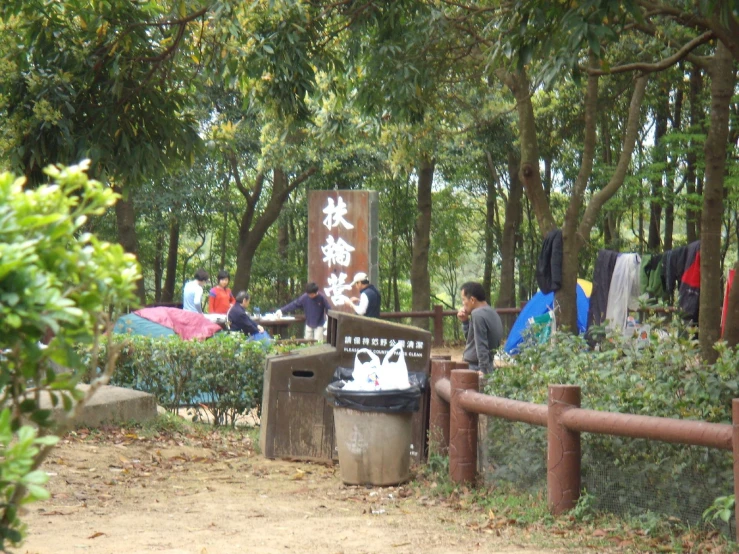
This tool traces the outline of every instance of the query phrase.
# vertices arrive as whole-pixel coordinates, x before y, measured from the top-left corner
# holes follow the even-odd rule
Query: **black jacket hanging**
[[[562,280],[562,267],[563,247],[562,230],[556,229],[547,234],[544,240],[537,264],[536,273],[536,277],[537,283],[541,291],[545,294],[561,289]]]
[[[619,253],[614,251],[601,249],[598,253],[595,265],[593,279],[593,285],[589,305],[587,324],[588,330],[594,325],[602,325],[605,320],[611,281],[615,266]]]

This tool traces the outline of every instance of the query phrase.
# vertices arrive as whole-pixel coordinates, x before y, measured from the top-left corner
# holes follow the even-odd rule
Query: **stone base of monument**
[[[76,421],[76,425],[94,427],[103,424],[117,424],[131,422],[143,422],[157,417],[157,407],[156,398],[151,394],[126,388],[113,386],[102,386],[95,393],[85,406]],[[52,405],[48,395],[42,395],[40,404],[42,409],[50,409],[58,413],[62,413],[61,401],[55,409]],[[81,384],[76,388],[85,392],[89,389],[89,385]]]

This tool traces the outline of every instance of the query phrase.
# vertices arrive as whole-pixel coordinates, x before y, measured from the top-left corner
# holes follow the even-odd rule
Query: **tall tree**
[[[57,162],[70,164],[84,158],[92,159],[90,174],[101,179],[110,174],[125,197],[116,208],[120,242],[128,252],[137,253],[136,217],[128,189],[179,161],[188,160],[200,142],[195,121],[188,107],[188,82],[198,69],[177,56],[180,51],[197,46],[191,38],[203,25],[207,8],[164,0],[149,3],[123,2],[88,3],[69,0],[51,3],[40,0],[4,2],[0,8],[0,21],[7,31],[0,43],[0,54],[6,65],[0,80],[4,131],[12,137],[1,157],[6,158],[34,184],[43,181],[42,167]],[[143,285],[139,283],[139,297],[143,301]]]
[[[721,279],[721,224],[723,211],[724,183],[727,153],[726,149],[729,127],[729,107],[736,81],[735,62],[727,46],[721,41],[717,46],[715,55],[708,65],[708,71],[711,78],[711,104],[710,125],[705,144],[706,169],[701,220],[701,249],[700,253],[701,287],[699,321],[701,351],[703,358],[709,363],[713,363],[718,355],[713,346],[720,336],[721,304],[722,292],[720,287]]]

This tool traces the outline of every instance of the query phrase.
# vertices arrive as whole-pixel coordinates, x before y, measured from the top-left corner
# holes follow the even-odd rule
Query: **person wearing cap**
[[[375,318],[380,318],[380,313],[381,297],[379,292],[374,286],[370,284],[366,272],[358,272],[355,276],[351,285],[358,285],[360,292],[360,296],[351,298],[352,306],[357,314]]]
[[[487,303],[485,290],[481,283],[474,282],[466,282],[461,287],[462,306],[457,315],[458,319],[462,322],[465,335],[467,340],[462,360],[469,364],[470,369],[476,370],[484,374],[490,374],[493,369],[493,353],[499,346],[503,336],[502,322],[496,311]]]
[[[329,308],[328,300],[319,291],[318,285],[314,282],[309,282],[305,288],[305,293],[295,300],[279,309],[276,313],[277,317],[281,319],[283,311],[289,313],[302,308],[305,314],[305,331],[304,338],[307,340],[314,340],[322,343],[324,335],[324,325],[326,321],[326,313]]]
[[[187,282],[183,289],[183,310],[202,314],[203,310],[202,305],[203,287],[206,283],[208,279],[208,273],[203,269],[199,269],[195,272],[193,280]]]

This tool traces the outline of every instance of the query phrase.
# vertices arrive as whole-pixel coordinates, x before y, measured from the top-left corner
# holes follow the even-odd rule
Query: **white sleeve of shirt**
[[[195,287],[194,300],[195,307],[199,313],[203,313],[202,304],[203,288],[199,286]]]
[[[368,307],[369,300],[367,294],[361,293],[359,303],[358,305],[351,304],[357,314],[361,315],[365,315]]]

